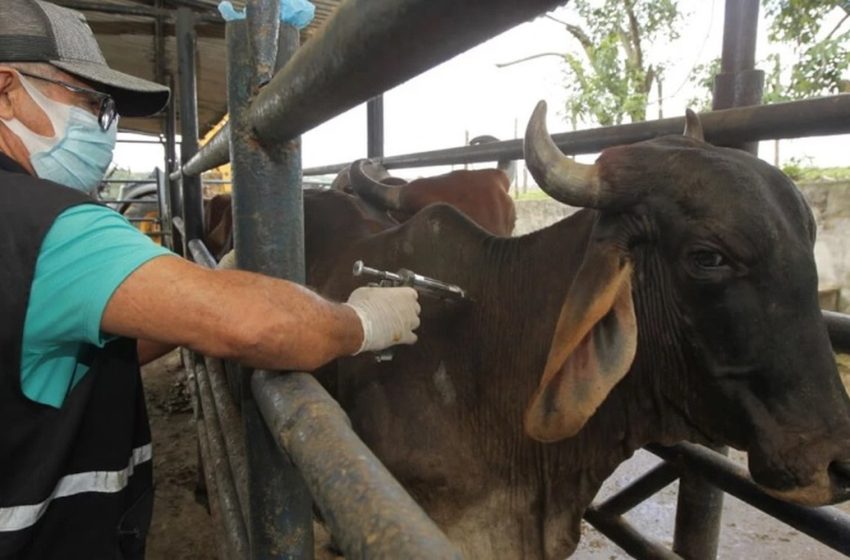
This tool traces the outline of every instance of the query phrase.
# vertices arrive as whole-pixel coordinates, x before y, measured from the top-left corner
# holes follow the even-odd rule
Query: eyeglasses
[[[17,72],[25,76],[58,85],[74,93],[86,95],[92,97],[98,104],[98,108],[97,119],[100,127],[103,131],[107,131],[115,121],[118,116],[114,99],[108,94],[94,90],[77,86],[58,80],[48,78],[23,71],[17,69]]]

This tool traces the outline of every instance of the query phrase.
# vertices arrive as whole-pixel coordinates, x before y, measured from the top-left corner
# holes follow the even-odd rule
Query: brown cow
[[[526,134],[526,160],[536,180],[552,197],[583,210],[550,227],[517,239],[490,236],[452,208],[441,204],[422,211],[401,226],[360,239],[332,255],[322,293],[341,299],[364,280],[350,275],[354,259],[388,270],[404,268],[462,286],[470,296],[469,305],[449,309],[423,297],[423,320],[417,345],[398,348],[392,361],[376,364],[368,355],[338,361],[338,373],[327,383],[361,437],[469,558],[548,560],[570,555],[579,540],[581,518],[603,481],[635,450],[650,442],[670,443],[685,440],[728,445],[748,451],[750,474],[766,491],[785,499],[816,506],[848,498],[850,483],[835,466],[850,460],[850,402],[841,384],[817,300],[817,277],[813,256],[815,225],[811,212],[792,182],[777,169],[743,152],[712,146],[695,137],[668,137],[605,150],[594,165],[582,166],[563,156],[546,132],[544,105],[535,111]]]
[[[474,222],[493,235],[510,236],[515,226],[516,216],[514,203],[508,193],[510,182],[505,172],[499,169],[459,170],[436,176],[416,179],[400,185],[398,178],[386,177],[379,180],[371,177],[368,171],[376,166],[367,160],[358,160],[349,167],[350,187],[360,197],[378,208],[385,209],[399,222],[404,222],[424,208],[434,203],[445,203],[458,209]]]
[[[348,244],[364,232],[371,233],[396,226],[430,204],[443,203],[453,206],[468,216],[483,228],[494,235],[509,236],[513,230],[516,218],[514,203],[508,193],[509,181],[504,171],[497,169],[457,171],[444,175],[411,181],[390,177],[381,165],[367,160],[359,160],[338,174],[330,191],[336,194],[325,194],[325,189],[304,189],[306,254],[308,269],[313,255],[318,255],[333,244]],[[228,193],[205,200],[204,241],[217,260],[233,248],[232,199]]]
[[[419,211],[431,204],[444,203],[455,207],[493,235],[510,236],[515,226],[516,216],[514,203],[508,192],[516,174],[515,161],[507,159],[499,161],[496,169],[460,170],[441,175],[408,181],[390,175],[380,162],[363,159],[356,161],[339,172],[331,185],[332,189],[352,194],[356,194],[379,210],[385,211],[398,223],[406,221]],[[481,135],[470,140],[470,146],[498,142],[498,138],[488,135]]]

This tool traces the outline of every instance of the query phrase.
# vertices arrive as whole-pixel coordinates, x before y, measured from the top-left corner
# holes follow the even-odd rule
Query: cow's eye
[[[700,269],[707,270],[712,270],[727,266],[729,261],[721,254],[719,252],[707,250],[699,250],[693,252],[689,255],[693,264]]]

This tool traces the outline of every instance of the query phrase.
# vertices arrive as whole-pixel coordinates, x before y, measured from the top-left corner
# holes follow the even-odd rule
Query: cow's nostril
[[[829,467],[829,472],[833,481],[843,488],[850,488],[850,461],[833,461]]]

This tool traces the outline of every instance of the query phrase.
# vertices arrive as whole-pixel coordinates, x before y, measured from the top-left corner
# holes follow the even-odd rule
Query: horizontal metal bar
[[[129,180],[121,179],[102,179],[100,183],[113,184],[142,184],[155,183],[157,179],[153,178],[147,179],[127,179]]]
[[[673,482],[679,477],[679,469],[668,463],[662,462],[599,505],[594,505],[595,509],[605,514],[620,515],[630,510]]]
[[[386,558],[425,559],[460,558],[460,553],[448,540],[351,429],[344,412],[312,375],[304,373],[276,373],[260,371],[254,373],[251,383],[252,391],[258,406],[277,443],[299,469],[335,540],[348,559],[369,558]]]
[[[850,315],[823,310],[822,312],[825,320],[831,341],[834,350],[841,352],[850,352]]]
[[[743,107],[703,113],[700,116],[707,141],[719,145],[748,141],[830,135],[850,132],[850,95],[837,95],[829,97],[769,105]],[[680,134],[684,128],[684,117],[671,118],[563,133],[553,135],[554,141],[563,152],[570,155],[594,153],[615,145],[628,144],[670,134]],[[386,157],[381,160],[386,168],[403,168],[485,162],[523,158],[522,138],[473,146],[466,146]],[[304,169],[304,176],[336,173],[351,162],[347,162]]]
[[[97,201],[107,204],[152,204],[156,205],[160,202],[156,199],[100,199]]]
[[[142,17],[159,18],[171,21],[175,19],[175,14],[173,10],[139,5],[122,5],[86,0],[53,0],[54,3],[71,9],[112,14]],[[194,15],[198,21],[208,23],[224,23],[223,18],[218,14],[212,11]]]
[[[54,3],[71,9],[97,12],[102,13],[158,18],[173,18],[174,13],[170,10],[148,6],[134,5],[118,5],[110,3],[93,1],[79,0],[54,0]]]
[[[251,106],[250,120],[260,140],[268,146],[288,141],[355,106],[427,70],[512,27],[561,4],[563,0],[469,0],[461,2],[454,0],[349,0],[340,4],[335,13],[311,39],[303,45],[286,65],[258,95]]]
[[[212,0],[212,2],[208,2],[200,0],[165,0],[166,3],[178,6],[188,7],[196,9],[205,10],[214,10],[218,3],[216,0]]]
[[[213,256],[205,245],[201,239],[193,239],[188,242],[188,247],[193,258],[193,261],[208,268],[216,268],[217,263]]]
[[[160,139],[122,139],[120,138],[116,140],[118,144],[142,144],[161,145],[165,145],[166,141],[166,138]],[[180,144],[179,140],[174,141],[178,144]]]
[[[140,218],[128,217],[124,216],[126,220],[132,223],[159,223],[161,219],[157,218]]]
[[[224,165],[230,161],[229,141],[230,135],[230,123],[228,122],[203,146],[199,148],[198,152],[186,162],[182,169],[183,175],[192,176],[198,175],[205,171]]]
[[[619,515],[614,515],[591,507],[585,511],[584,519],[611,540],[622,548],[632,557],[643,560],[683,560],[682,557],[671,551],[658,542],[644,536]]]
[[[811,508],[785,502],[768,495],[751,480],[746,470],[719,454],[696,444],[681,443],[671,447],[666,447],[654,444],[646,446],[646,449],[682,469],[686,469],[728,493],[804,533],[824,544],[846,555],[850,554],[850,516],[834,507]]]

